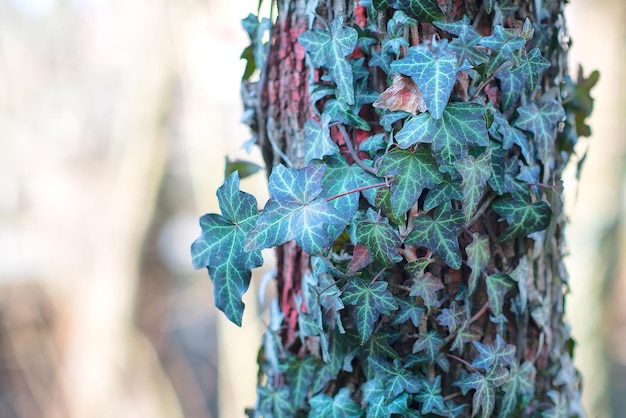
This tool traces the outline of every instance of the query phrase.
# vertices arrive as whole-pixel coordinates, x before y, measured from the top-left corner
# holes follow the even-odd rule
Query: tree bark
[[[503,314],[507,322],[495,323],[489,313],[488,292],[485,280],[479,280],[477,288],[468,302],[472,315],[468,331],[478,337],[476,341],[486,345],[493,344],[499,334],[507,344],[515,345],[516,364],[533,364],[534,396],[519,413],[531,417],[561,404],[566,416],[585,415],[579,402],[580,381],[571,361],[573,347],[564,318],[564,292],[567,287],[567,274],[563,266],[562,171],[572,150],[562,127],[552,152],[553,166],[543,165],[538,195],[550,204],[553,214],[552,221],[546,232],[499,243],[504,228],[497,213],[483,200],[484,210],[469,227],[460,232],[458,240],[465,260],[474,233],[489,237],[490,258],[483,277],[500,273],[509,274],[517,280],[519,289],[528,292],[528,308],[517,313],[512,291],[505,300]],[[267,63],[262,69],[258,84],[246,86],[256,93],[256,101],[249,102],[257,113],[253,125],[269,171],[280,162],[294,168],[304,167],[304,123],[319,113],[310,97],[309,78],[318,77],[307,63],[305,51],[297,37],[312,27],[322,27],[321,19],[330,23],[336,16],[345,16],[346,25],[361,26],[366,10],[358,1],[329,0],[325,2],[298,0],[277,0],[276,5],[277,16],[272,29]],[[284,318],[280,330],[281,345],[284,350],[278,357],[286,368],[292,357],[319,356],[319,343],[310,338],[303,342],[298,339],[298,319],[303,277],[311,270],[311,258],[292,241],[277,248],[279,306]],[[457,297],[460,288],[468,285],[471,269],[466,265],[457,270],[436,263],[431,265],[430,274],[444,284],[442,299],[447,302],[429,311],[428,318],[418,327],[397,327],[398,336],[391,344],[395,351],[404,355],[411,352],[416,335],[429,330],[443,336],[449,335],[449,330],[433,319]],[[535,23],[535,37],[566,39],[562,12],[563,1],[512,1],[519,9],[501,21],[504,27],[521,29],[526,18]],[[488,12],[490,2],[478,0],[439,0],[446,22],[458,21],[466,14],[481,36],[490,36],[497,13]],[[534,99],[553,93],[567,78],[567,44],[561,41],[556,48],[542,48],[541,53],[553,65],[546,72]],[[442,375],[441,396],[446,400],[464,400],[471,405],[471,393],[461,393],[455,383],[469,368],[463,359],[451,353],[449,339],[441,349],[448,354],[449,370]],[[344,371],[324,387],[323,392],[332,397],[343,387],[350,388],[352,399],[363,404],[361,388],[367,379],[359,364],[353,364],[352,372]],[[448,36],[431,23],[419,22],[416,29],[406,33],[409,44],[414,45],[429,41],[435,36]],[[394,266],[386,281],[399,288],[406,280],[404,269]],[[370,66],[374,88],[380,93],[388,86],[385,75]],[[378,32],[385,33],[393,10],[378,10]],[[500,101],[498,80],[491,80],[483,86],[494,103]],[[290,384],[288,373],[281,371],[271,378],[280,384]],[[331,137],[347,155],[346,145],[338,134]],[[306,10],[315,6],[316,16],[313,20]],[[260,386],[265,385],[267,377],[261,373]],[[346,310],[344,323],[349,323],[350,310]],[[362,113],[371,112],[370,105],[364,105]],[[431,378],[436,374],[434,366],[429,372]],[[471,407],[462,413],[469,416]],[[509,114],[522,104],[518,102]]]

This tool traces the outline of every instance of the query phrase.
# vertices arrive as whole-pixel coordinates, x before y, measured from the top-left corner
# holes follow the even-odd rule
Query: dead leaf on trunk
[[[427,108],[426,104],[418,87],[410,77],[395,73],[392,77],[392,85],[385,90],[377,101],[373,103],[374,107],[396,111],[400,110],[414,114],[421,112],[425,112]]]

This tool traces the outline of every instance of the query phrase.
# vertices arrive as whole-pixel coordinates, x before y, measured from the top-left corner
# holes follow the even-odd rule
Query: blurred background
[[[262,318],[268,302],[257,297],[262,275],[272,267],[271,253],[265,253],[266,268],[257,270],[246,301],[243,330],[229,323],[213,306],[212,284],[205,271],[193,271],[188,247],[199,234],[198,216],[218,210],[215,190],[223,182],[224,156],[261,162],[256,148],[250,155],[241,148],[250,133],[240,123],[239,83],[245,63],[238,58],[248,41],[239,21],[256,9],[258,0],[0,0],[0,418],[112,418],[238,418],[255,400],[256,352],[265,324]],[[622,0],[577,0],[567,7],[567,20],[574,43],[570,57],[573,76],[581,62],[587,74],[595,68],[601,72],[591,124],[594,137],[580,141],[578,154],[587,156],[580,180],[576,179],[575,161],[566,175],[569,253],[567,261],[571,279],[568,314],[577,343],[575,360],[584,377],[584,401],[592,417],[626,417],[626,230],[623,224],[626,202],[625,178],[626,82],[626,3]],[[261,206],[268,197],[263,172],[242,181],[242,189],[255,194]]]

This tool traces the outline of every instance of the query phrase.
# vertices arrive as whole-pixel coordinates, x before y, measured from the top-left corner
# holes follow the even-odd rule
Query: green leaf
[[[500,334],[497,334],[495,342],[487,345],[477,341],[473,342],[474,347],[478,350],[478,356],[472,361],[472,366],[478,369],[482,369],[487,370],[493,366],[494,367],[508,366],[512,364],[515,358],[516,346],[511,344],[506,344]]]
[[[518,129],[510,126],[508,121],[502,113],[494,109],[493,113],[494,121],[488,132],[493,136],[493,137],[502,141],[502,148],[506,150],[510,149],[513,145],[517,145],[520,147],[523,156],[527,163],[532,162],[531,150],[526,135]]]
[[[391,7],[401,10],[408,14],[410,16],[422,22],[432,23],[433,21],[443,19],[444,15],[439,6],[437,0],[396,0],[391,2]]]
[[[260,166],[252,162],[237,159],[232,161],[226,156],[225,159],[225,178],[228,178],[233,172],[237,171],[240,179],[248,177],[260,171],[263,167]]]
[[[346,103],[335,99],[331,99],[325,102],[323,110],[323,114],[328,114],[331,118],[331,122],[340,122],[349,125],[354,125],[354,127],[367,131],[369,131],[371,128],[367,122],[357,114],[358,110],[356,112]]]
[[[429,309],[439,305],[439,299],[436,292],[444,288],[441,279],[429,273],[423,275],[418,277],[414,277],[410,292],[410,296],[418,296],[422,298],[425,306]],[[405,265],[405,271],[407,268]]]
[[[504,395],[500,408],[499,417],[504,418],[511,416],[516,410],[519,404],[523,405],[530,400],[534,392],[534,385],[536,370],[531,362],[525,361],[520,367],[515,360],[511,365],[509,378],[503,387]]]
[[[555,100],[548,100],[539,105],[533,102],[521,107],[517,108],[518,117],[514,124],[518,128],[532,133],[538,148],[540,159],[544,164],[550,160],[555,141],[558,123],[564,119],[565,115],[563,107]]]
[[[515,69],[507,68],[500,71],[494,76],[500,82],[501,98],[501,109],[504,111],[508,110],[516,104],[524,90],[526,79],[525,74],[519,71],[515,71]]]
[[[520,66],[515,68],[514,71],[524,74],[526,85],[529,91],[533,92],[542,73],[552,64],[548,60],[544,58],[538,48],[534,48],[525,55],[522,59]]]
[[[342,295],[342,298],[345,304],[354,305],[354,313],[356,325],[359,332],[361,346],[370,338],[373,331],[375,323],[381,314],[389,315],[399,308],[392,294],[387,289],[388,283],[383,281],[377,281],[373,283],[366,279],[354,277],[350,279]]]
[[[507,241],[519,236],[526,236],[533,232],[543,230],[548,227],[551,219],[552,213],[548,204],[544,201],[540,201],[532,203],[526,200],[519,198],[503,198],[494,202],[492,205],[493,210],[501,216],[505,218],[509,225],[503,232],[499,240],[501,242]]]
[[[367,358],[380,357],[378,358],[400,359],[400,358],[396,351],[389,345],[397,339],[397,335],[393,335],[383,331],[380,331],[373,334],[369,340],[362,346],[361,358]],[[375,373],[370,368],[368,362],[362,365],[367,376],[371,376]]]
[[[422,389],[415,397],[415,400],[422,403],[420,410],[421,414],[427,414],[433,412],[437,414],[445,409],[445,406],[441,394],[441,375],[436,375],[433,380],[427,379],[421,379]]]
[[[316,159],[321,159],[325,156],[339,153],[339,147],[331,139],[329,126],[330,120],[330,116],[326,114],[322,114],[321,119],[321,123],[314,119],[310,119],[305,122],[304,131],[304,151],[305,161],[307,164]]]
[[[486,418],[490,417],[494,409],[496,396],[494,387],[489,382],[486,377],[479,373],[474,373],[466,380],[465,384],[474,389],[475,389],[472,402],[472,417],[478,414],[479,410],[482,410],[481,417]]]
[[[259,400],[259,410],[266,416],[274,418],[286,418],[294,416],[295,411],[292,407],[290,388],[287,386],[281,386],[276,388],[268,386],[257,387],[257,391]]]
[[[427,360],[429,364],[435,364],[436,361],[439,354],[439,349],[443,346],[444,342],[443,338],[435,331],[428,331],[430,332],[420,334],[420,335],[415,342],[412,349],[412,353],[417,353],[424,352],[426,356]]]
[[[309,355],[302,359],[294,358],[287,369],[287,382],[291,391],[290,396],[293,410],[297,410],[304,406],[315,374],[321,362],[316,358]]]
[[[374,202],[374,206],[382,210],[382,213],[393,223],[397,225],[406,225],[406,212],[397,217],[394,215],[394,211],[392,207],[391,200],[391,193],[389,187],[383,187],[378,189],[376,193],[376,197]]]
[[[336,17],[331,24],[331,31],[316,29],[312,29],[300,35],[298,39],[309,55],[314,66],[326,68],[337,86],[337,100],[350,105],[355,103],[354,96],[353,76],[351,67],[345,57],[352,53],[357,45],[358,33],[354,28],[344,26],[344,15]]]
[[[463,180],[460,186],[463,193],[463,210],[465,217],[465,221],[469,221],[474,213],[482,196],[488,180],[491,175],[491,167],[490,162],[492,154],[488,151],[475,158],[471,155],[454,163],[454,167],[461,175]]]
[[[391,204],[394,217],[401,217],[417,202],[424,188],[429,188],[443,181],[443,177],[430,153],[429,149],[419,149],[413,152],[396,148],[388,152],[382,157],[377,174],[380,176],[394,176],[390,191]]]
[[[287,168],[282,165],[278,165],[273,168],[269,181],[270,198],[258,219],[256,225],[245,239],[244,251],[252,251],[279,245],[293,239],[306,252],[310,254],[317,254],[324,248],[330,245],[327,224],[345,224],[343,216],[327,202],[325,198],[321,197],[322,188],[321,183],[326,166],[322,164],[308,166],[299,170]]]
[[[308,416],[310,418],[357,418],[361,417],[363,412],[359,407],[357,403],[350,398],[350,390],[344,387],[340,389],[336,396],[333,398],[323,393],[318,394],[310,399],[311,410]]]
[[[426,113],[422,113],[410,118],[396,136],[396,140],[401,148],[407,148],[418,143],[432,143],[435,157],[443,164],[451,164],[467,155],[468,147],[473,145],[480,146],[486,146],[490,143],[484,117],[486,109],[484,106],[474,103],[458,102],[460,103],[450,103],[446,108],[441,119],[435,120]]]
[[[440,41],[440,43],[433,43],[432,49],[425,45],[413,46],[409,48],[408,53],[404,58],[392,62],[391,66],[392,70],[411,77],[415,82],[423,96],[429,112],[433,119],[437,120],[441,118],[448,102],[453,87],[456,81],[456,73],[461,69],[457,67],[457,59],[454,53],[447,48],[447,41]]]
[[[216,191],[222,215],[214,214],[207,214],[200,218],[201,234],[191,246],[192,261],[195,268],[207,267],[210,276],[214,283],[214,293],[215,305],[226,314],[227,318],[241,327],[244,305],[241,299],[249,286],[251,275],[250,269],[263,265],[262,253],[258,250],[244,251],[244,240],[255,224],[258,217],[256,199],[250,194],[239,191],[239,174],[235,172],[229,176],[221,187]]]
[[[514,282],[508,275],[499,273],[488,276],[486,280],[486,284],[490,308],[496,317],[502,313],[502,309],[506,293],[514,287]]]
[[[424,307],[416,304],[412,299],[396,298],[396,300],[400,308],[396,313],[393,320],[392,325],[399,325],[409,321],[417,328],[420,323],[422,315],[425,311]]]
[[[381,263],[384,267],[391,268],[393,264],[399,262],[403,258],[397,253],[403,243],[394,228],[383,220],[375,222],[365,221],[358,224],[356,232],[358,243],[365,245],[374,259]]]
[[[429,190],[424,202],[423,211],[429,211],[437,207],[442,204],[449,204],[451,200],[456,200],[461,201],[463,198],[463,194],[460,188],[460,181],[456,180],[451,180],[447,175],[443,182],[434,186]]]
[[[473,233],[472,235],[473,241],[466,247],[467,259],[467,265],[472,271],[468,283],[468,296],[471,296],[477,288],[478,281],[485,269],[491,257],[489,241],[489,236],[481,236],[477,233]]]
[[[378,377],[373,379],[369,380],[362,385],[363,398],[367,405],[366,418],[388,417],[393,415],[391,414],[401,414],[406,413],[408,401],[408,393],[405,392],[392,399],[388,399],[385,395],[385,391],[383,383]]]
[[[451,347],[451,351],[458,350],[461,354],[463,353],[465,344],[472,341],[477,340],[481,335],[470,327],[470,325],[464,322],[458,330],[455,338]]]
[[[453,301],[448,308],[443,308],[440,314],[437,318],[438,322],[443,326],[447,326],[451,335],[464,323],[467,318],[467,316],[464,308],[460,306],[455,302]]]
[[[395,360],[391,363],[375,357],[369,357],[367,360],[378,378],[384,382],[384,391],[386,399],[391,399],[401,394],[402,392],[415,393],[419,392],[421,386],[417,377],[405,369],[399,360]]]
[[[459,66],[463,65],[467,59],[471,64],[476,65],[487,62],[488,57],[484,50],[478,48],[482,38],[471,25],[463,25],[460,30],[457,37],[451,41],[449,47],[452,51],[456,52]]]
[[[434,219],[426,215],[422,215],[418,216],[413,219],[413,229],[409,235],[405,238],[405,244],[426,247],[435,254],[443,258],[447,265],[458,271],[461,266],[461,255],[457,236],[457,232],[463,223],[463,216],[460,211],[450,210],[442,210],[438,208],[434,213]]]
[[[482,37],[480,44],[489,48],[492,50],[491,55],[486,67],[486,74],[492,74],[504,63],[508,60],[513,59],[516,65],[519,61],[519,52],[524,46],[526,42],[523,38],[514,35],[506,31],[501,25],[494,26],[494,31],[492,35],[487,37]]]

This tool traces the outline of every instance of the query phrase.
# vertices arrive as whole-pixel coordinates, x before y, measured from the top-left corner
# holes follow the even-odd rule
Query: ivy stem
[[[350,137],[347,132],[344,126],[341,124],[337,126],[344,138],[344,142],[345,142],[349,152],[351,156],[357,165],[363,169],[363,170],[372,174],[376,174],[376,170],[364,164],[362,160],[359,158],[358,154],[355,150]]]
[[[372,188],[388,186],[386,182],[381,182],[383,183],[378,183],[371,185],[364,186],[347,191],[327,198],[326,201],[331,201],[347,195],[365,190]]]
[[[446,353],[444,355],[457,361],[458,361],[463,364],[471,370],[475,372],[478,372],[472,365],[463,359],[459,357],[452,354]]]
[[[468,323],[468,325],[471,324],[481,317],[487,310],[489,307],[489,302],[485,302],[485,303],[477,313],[471,317]]]
[[[536,186],[538,187],[550,189],[554,191],[555,189],[555,187],[554,186],[542,183],[526,183],[530,186]]]
[[[462,393],[460,392],[456,392],[454,393],[449,395],[443,398],[443,400],[444,402],[450,400],[451,400],[457,397],[462,396]]]
[[[387,269],[388,268],[383,268],[382,270],[377,273],[371,281],[370,283],[370,287]]]

